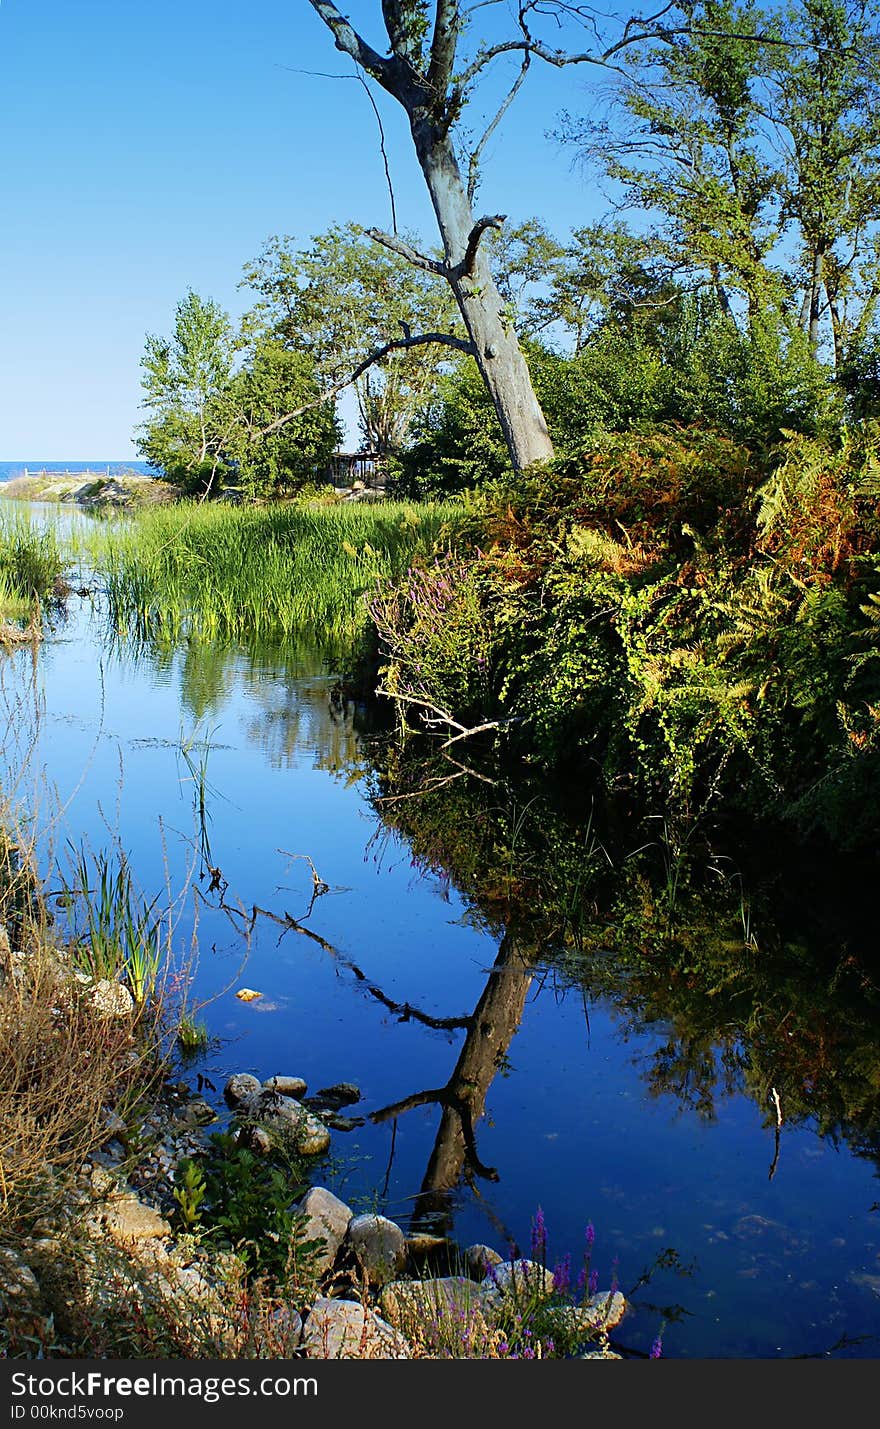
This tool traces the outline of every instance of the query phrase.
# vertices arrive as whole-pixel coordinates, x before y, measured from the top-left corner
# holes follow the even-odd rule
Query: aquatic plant
[[[88,540],[88,551],[107,592],[111,622],[120,630],[134,630],[171,640],[183,636],[237,638],[308,633],[323,650],[346,648],[368,625],[362,597],[380,581],[396,579],[406,571],[417,553],[431,550],[455,518],[456,507],[438,504],[415,506],[394,502],[349,505],[296,502],[266,507],[185,504],[142,511],[129,521],[97,526]]]
[[[71,876],[62,875],[61,904],[66,912],[73,935],[70,950],[76,966],[93,978],[114,980],[124,978],[137,1005],[143,1005],[153,997],[163,958],[163,915],[156,912],[157,900],[147,901],[134,890],[129,864],[123,854],[110,855],[102,851],[90,856],[82,846],[71,850]]]

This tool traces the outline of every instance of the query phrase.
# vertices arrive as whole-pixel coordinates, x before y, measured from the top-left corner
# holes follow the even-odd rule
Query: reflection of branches
[[[398,1116],[408,1110],[425,1105],[435,1104],[454,1111],[460,1118],[468,1165],[472,1171],[484,1179],[495,1181],[499,1179],[497,1170],[482,1163],[478,1155],[471,1108],[466,1100],[447,1086],[416,1093],[394,1104],[371,1113],[370,1118],[376,1125],[392,1118],[396,1122]]]
[[[395,803],[414,799],[436,791],[465,776],[471,777],[495,787],[498,782],[468,766],[462,764],[445,751],[442,755],[443,759],[454,767],[454,772],[447,775],[435,775],[423,780],[417,789],[407,793],[394,795],[376,796],[375,800],[377,804]]]
[[[467,1017],[438,1018],[420,1010],[407,1002],[400,1003],[392,999],[376,984],[370,981],[360,967],[320,935],[289,914],[280,915],[253,903],[250,913],[240,907],[236,908],[222,900],[219,905],[236,927],[239,919],[246,937],[251,936],[259,918],[264,918],[281,927],[284,932],[292,931],[311,939],[353,975],[365,992],[383,1005],[401,1021],[416,1021],[435,1030],[454,1030],[469,1027],[471,1020]]]

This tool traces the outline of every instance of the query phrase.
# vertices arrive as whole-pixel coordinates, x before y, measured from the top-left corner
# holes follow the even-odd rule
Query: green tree
[[[749,322],[765,323],[768,311],[807,334],[814,356],[826,349],[836,368],[869,337],[880,297],[878,234],[880,230],[880,88],[878,10],[873,0],[799,0],[789,9],[762,10],[750,0],[705,0],[694,9],[691,30],[674,41],[630,51],[621,62],[627,73],[611,121],[564,117],[561,135],[622,185],[626,201],[654,216],[652,240],[663,259],[693,284],[710,284],[723,311],[733,320],[744,311]]]
[[[256,343],[243,368],[231,379],[221,405],[228,414],[226,451],[235,468],[239,482],[248,494],[262,498],[288,494],[310,481],[323,478],[341,438],[341,430],[331,403],[314,404],[320,390],[312,358],[307,353],[289,350],[275,340],[265,338]],[[299,417],[272,431],[273,423],[296,406],[304,409]]]
[[[215,303],[190,291],[177,307],[172,339],[148,335],[142,360],[144,401],[149,416],[136,435],[139,452],[167,478],[188,494],[213,492],[231,480],[239,480],[250,496],[280,495],[324,473],[340,434],[331,403],[322,402],[313,361],[307,353],[290,351],[274,340],[261,335],[247,342],[241,333],[236,334],[228,315]]]
[[[211,486],[224,462],[222,447],[228,413],[222,412],[220,399],[231,379],[237,349],[229,316],[215,303],[191,291],[177,304],[173,334],[170,339],[148,334],[142,361],[143,404],[150,416],[136,434],[137,451],[169,480],[190,492]]]
[[[308,354],[328,391],[343,381],[391,338],[411,330],[452,334],[462,331],[448,287],[438,276],[413,266],[400,254],[375,245],[356,224],[336,225],[299,250],[290,236],[270,238],[254,261],[245,267],[244,283],[258,294],[258,302],[250,317],[251,326],[268,331],[281,344]],[[392,348],[380,363],[366,367],[354,383],[363,440],[370,449],[387,455],[405,446],[415,412],[431,400],[447,349],[435,343],[408,349]]]

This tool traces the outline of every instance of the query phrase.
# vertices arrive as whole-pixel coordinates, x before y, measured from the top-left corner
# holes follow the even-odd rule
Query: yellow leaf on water
[[[251,1001],[259,998],[263,996],[262,992],[247,988],[242,988],[235,994],[237,998],[243,1001]]]

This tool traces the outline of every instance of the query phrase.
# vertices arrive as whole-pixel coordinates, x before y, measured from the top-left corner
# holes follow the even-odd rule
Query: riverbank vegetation
[[[326,504],[308,501],[253,507],[188,503],[139,514],[133,522],[99,526],[88,544],[89,556],[100,573],[108,599],[111,622],[120,630],[133,629],[172,640],[186,635],[227,638],[309,636],[327,653],[342,654],[353,646],[367,625],[363,595],[378,583],[400,579],[418,554],[430,552],[445,528],[455,519],[456,509],[444,503],[341,504],[331,500]]]

